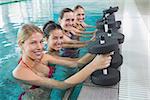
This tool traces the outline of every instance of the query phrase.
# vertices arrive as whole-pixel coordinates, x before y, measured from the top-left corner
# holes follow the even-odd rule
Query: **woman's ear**
[[[18,45],[22,51],[23,48],[23,43],[22,42],[18,42]]]

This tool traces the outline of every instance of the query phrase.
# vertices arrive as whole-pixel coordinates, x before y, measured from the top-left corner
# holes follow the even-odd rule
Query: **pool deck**
[[[149,68],[150,66],[149,59],[150,55],[149,50],[150,52],[150,45],[149,47],[150,41],[150,13],[150,4],[149,0],[120,0],[124,3],[120,3],[121,5],[121,10],[120,8],[121,13],[116,16],[117,17],[122,20],[122,23],[123,33],[125,36],[125,43],[123,44],[122,53],[124,58],[124,62],[122,66],[121,67],[121,79],[120,83],[115,86],[111,87],[106,87],[94,86],[93,84],[86,82],[88,83],[85,82],[83,87],[80,93],[78,100],[150,100],[150,72]]]
[[[114,86],[105,87],[99,86],[92,84],[89,78],[84,82],[84,86],[83,86],[79,96],[78,99],[79,100],[118,100],[119,90],[119,84],[118,84]]]

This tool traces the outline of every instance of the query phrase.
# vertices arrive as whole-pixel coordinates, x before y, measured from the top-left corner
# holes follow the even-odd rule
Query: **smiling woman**
[[[43,32],[38,28],[35,27],[37,26],[32,26],[32,31],[29,26],[30,25],[24,25],[20,31],[21,32],[18,32],[22,34],[18,34],[18,43],[20,47],[22,50],[22,54],[26,56],[28,55],[28,57],[34,60],[38,59],[42,59],[41,58],[43,54],[42,51],[43,53],[43,46],[44,48],[42,41],[43,43]],[[25,35],[25,34],[22,33],[29,33]],[[34,32],[34,35],[31,33]]]
[[[23,100],[41,100],[41,98],[42,96],[42,99],[47,100],[49,99],[49,96],[50,88],[54,88],[65,89],[69,88],[77,84],[82,82],[94,71],[98,69],[102,69],[108,67],[110,63],[111,59],[110,55],[97,55],[94,59],[93,61],[92,61],[87,65],[82,70],[68,78],[63,81],[58,81],[50,78],[51,76],[51,67],[50,69],[47,65],[47,63],[57,64],[68,67],[72,67],[73,68],[78,66],[78,62],[74,61],[71,61],[63,59],[57,59],[56,57],[46,54],[43,53],[43,32],[36,26],[32,24],[24,24],[18,33],[18,44],[22,51],[22,58],[17,66],[13,71],[13,77],[18,80],[21,85],[24,89],[25,90],[21,95],[20,93],[19,100],[25,99]]]
[[[85,30],[85,28],[96,28],[96,26],[92,26],[85,23],[85,9],[80,5],[76,5],[74,8],[74,13],[76,18],[76,22],[75,26],[80,30]]]

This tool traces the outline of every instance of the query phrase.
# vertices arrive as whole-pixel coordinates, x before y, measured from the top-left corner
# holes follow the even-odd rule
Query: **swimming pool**
[[[103,1],[99,2],[99,0],[92,0],[76,1],[70,0],[68,3],[68,0],[62,0],[64,1],[56,0],[24,0],[20,2],[13,2],[6,4],[0,5],[0,100],[17,100],[19,94],[23,91],[20,87],[15,81],[12,77],[12,71],[15,67],[17,64],[18,60],[20,56],[20,52],[17,43],[17,32],[20,26],[24,23],[32,22],[40,27],[42,27],[44,23],[48,21],[49,20],[53,20],[57,21],[58,19],[59,13],[62,8],[67,7],[73,8],[75,5],[80,4],[84,6],[86,10],[87,17],[86,18],[86,22],[92,25],[95,25],[96,20],[102,15],[101,12],[104,8],[105,9],[109,7],[106,2]],[[6,1],[10,1],[12,0],[8,0]]]

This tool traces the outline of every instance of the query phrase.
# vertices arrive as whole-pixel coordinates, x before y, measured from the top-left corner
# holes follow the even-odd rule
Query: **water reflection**
[[[52,16],[53,14],[51,9],[52,5],[51,0],[31,0],[33,1],[26,0],[28,1],[19,2],[11,4],[1,5],[0,6],[0,76],[4,76],[0,78],[0,99],[3,100],[17,100],[17,98],[20,92],[22,91],[18,84],[16,84],[15,80],[12,79],[11,73],[14,68],[17,64],[20,54],[19,53],[18,46],[16,42],[17,38],[17,32],[21,24],[31,22],[41,27],[45,22],[51,19],[53,19]]]
[[[59,0],[60,2],[53,0],[26,0],[28,1],[24,1],[11,4],[0,5],[0,76],[4,76],[0,78],[0,99],[3,100],[17,100],[17,98],[20,92],[22,91],[20,87],[14,81],[11,75],[11,72],[17,64],[17,62],[20,56],[18,46],[16,42],[17,38],[17,32],[20,26],[24,23],[32,22],[40,27],[42,27],[44,23],[48,21],[49,20],[53,20],[57,21],[58,19],[58,14],[62,8],[72,6],[71,8],[75,6],[76,4],[80,4],[86,7],[87,8],[86,12],[91,12],[92,10],[90,9],[94,9],[92,16],[91,13],[87,13],[88,15],[87,19],[85,20],[90,23],[89,24],[94,25],[98,17],[99,15],[100,17],[100,11],[97,10],[101,9],[102,8],[97,9],[94,5],[88,5],[91,3],[95,4],[93,3],[96,1],[91,2],[90,0],[86,0],[79,3],[80,2],[73,1],[76,3],[71,3],[67,1],[69,0],[64,0],[64,2]],[[97,0],[98,3],[99,0]],[[97,11],[99,12],[97,13],[96,13]]]

